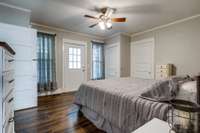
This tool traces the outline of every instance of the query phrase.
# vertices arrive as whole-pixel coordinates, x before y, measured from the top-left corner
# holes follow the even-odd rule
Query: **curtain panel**
[[[104,43],[101,43],[92,41],[92,80],[97,80],[104,79],[105,77],[105,65],[104,50]]]
[[[53,35],[45,33],[38,32],[37,37],[38,37],[37,39],[38,43],[37,47],[38,65],[38,92],[53,91],[53,90],[57,89],[56,76],[55,59],[55,35]]]

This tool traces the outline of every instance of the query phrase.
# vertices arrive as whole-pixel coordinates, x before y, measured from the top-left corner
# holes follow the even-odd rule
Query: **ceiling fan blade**
[[[96,26],[97,25],[99,24],[97,22],[96,24],[90,25],[89,28],[92,28]]]
[[[111,17],[111,16],[115,11],[115,9],[111,8],[107,8],[106,12],[105,13],[106,18],[107,17]]]
[[[126,22],[126,18],[111,18],[111,21],[114,22]]]
[[[89,15],[85,15],[83,16],[89,18],[93,19],[97,19],[99,18]]]

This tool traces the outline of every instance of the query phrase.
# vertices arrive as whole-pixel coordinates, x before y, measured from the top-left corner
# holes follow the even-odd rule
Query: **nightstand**
[[[172,131],[170,132],[170,128],[167,122],[160,120],[156,118],[153,119],[141,127],[131,133],[174,133],[176,133]]]

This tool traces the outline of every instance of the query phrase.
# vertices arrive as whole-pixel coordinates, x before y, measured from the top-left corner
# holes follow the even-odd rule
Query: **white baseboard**
[[[50,92],[38,93],[38,96],[46,96],[51,95],[60,94],[68,92],[72,92],[76,90],[70,90],[63,88],[59,88],[56,90],[51,92],[49,91]]]

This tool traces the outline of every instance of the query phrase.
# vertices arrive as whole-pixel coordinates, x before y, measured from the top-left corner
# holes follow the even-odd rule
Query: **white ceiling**
[[[76,32],[86,33],[89,34],[96,35],[104,37],[120,32],[125,32],[131,34],[143,31],[148,29],[175,21],[181,19],[198,14],[200,14],[200,0],[0,0],[6,3],[28,9],[32,10],[31,22],[37,23],[55,27],[62,28]],[[128,22],[124,23],[115,23],[112,30],[106,30],[104,31],[100,30],[98,26],[92,29],[88,28],[89,24],[90,25],[96,22],[93,20],[87,19],[83,17],[85,13],[86,14],[97,15],[97,13],[92,10],[96,7],[106,7],[117,8],[117,12],[112,17],[127,17]]]

